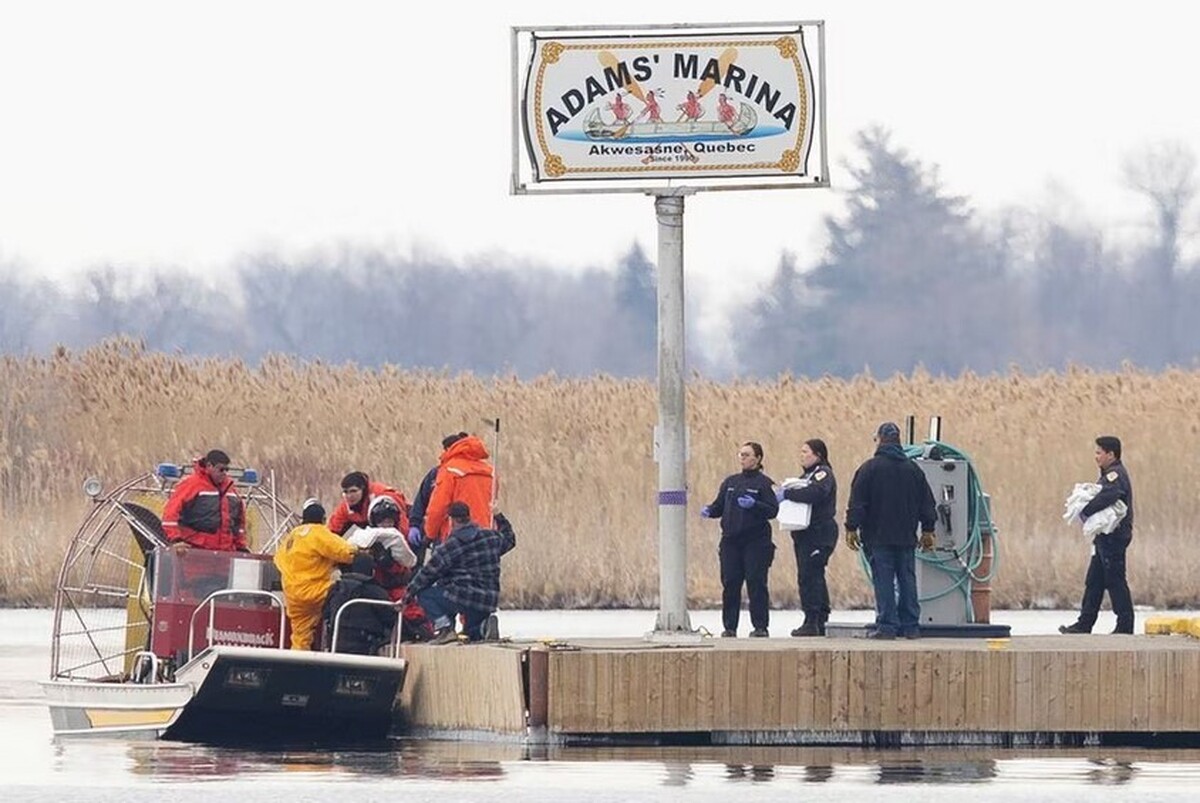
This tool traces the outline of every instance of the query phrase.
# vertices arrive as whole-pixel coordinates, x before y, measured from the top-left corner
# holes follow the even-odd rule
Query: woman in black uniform
[[[759,443],[746,442],[739,449],[740,472],[725,479],[712,503],[702,508],[701,515],[706,518],[720,518],[722,535],[719,545],[720,570],[723,589],[722,609],[723,637],[735,637],[737,633],[743,582],[747,589],[752,627],[750,637],[768,637],[769,601],[767,578],[775,548],[771,540],[770,520],[776,517],[778,505],[772,481],[762,470],[763,449]]]
[[[823,636],[831,609],[825,574],[826,565],[837,544],[838,532],[835,516],[837,497],[837,483],[829,463],[827,446],[822,439],[809,439],[800,447],[799,456],[807,484],[802,487],[791,487],[779,490],[778,499],[811,504],[810,522],[807,528],[791,532],[797,564],[800,601],[805,617],[803,624],[790,633],[796,637]]]

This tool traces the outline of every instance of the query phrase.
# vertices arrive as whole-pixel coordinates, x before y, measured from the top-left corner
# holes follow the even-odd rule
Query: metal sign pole
[[[692,631],[687,608],[686,479],[686,423],[684,322],[683,220],[686,189],[655,193],[655,208],[658,226],[658,275],[657,292],[658,314],[658,419],[656,453],[659,469],[659,541],[660,603],[655,633]]]

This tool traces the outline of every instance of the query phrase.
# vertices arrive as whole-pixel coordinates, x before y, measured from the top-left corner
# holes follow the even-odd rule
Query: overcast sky
[[[692,288],[735,297],[766,277],[785,248],[807,265],[821,245],[820,216],[837,208],[853,133],[875,122],[893,130],[896,141],[927,162],[938,163],[948,190],[970,196],[979,210],[1041,205],[1052,185],[1078,197],[1081,211],[1135,237],[1141,206],[1119,183],[1120,158],[1128,151],[1166,138],[1200,143],[1200,109],[1189,88],[1197,67],[1196,4],[1088,2],[705,2],[614,3],[272,2],[68,2],[64,0],[9,0],[0,5],[0,261],[57,277],[108,261],[136,271],[165,266],[211,271],[247,251],[270,250],[290,254],[343,242],[478,261],[502,252],[565,268],[612,264],[635,238],[655,254],[653,202],[640,196],[534,198],[509,196],[509,25],[732,21],[732,11],[748,20],[825,19],[827,27],[828,125],[834,189],[714,194],[690,199],[685,227],[687,269]]]

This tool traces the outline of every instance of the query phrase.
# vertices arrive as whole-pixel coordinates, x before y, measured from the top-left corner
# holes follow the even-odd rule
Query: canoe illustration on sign
[[[724,135],[732,137],[742,136],[753,130],[757,124],[757,114],[751,106],[742,102],[738,111],[728,122],[720,120],[686,119],[676,122],[642,122],[624,123],[617,121],[606,123],[602,118],[600,109],[596,108],[583,120],[583,130],[590,139],[603,140],[651,140],[695,136],[715,136]]]

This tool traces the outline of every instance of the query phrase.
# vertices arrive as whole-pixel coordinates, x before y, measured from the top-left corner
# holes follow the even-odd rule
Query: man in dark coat
[[[936,505],[924,473],[904,452],[900,444],[900,429],[895,423],[887,422],[878,427],[876,438],[877,448],[873,457],[860,466],[853,478],[845,525],[847,546],[854,551],[863,548],[870,564],[876,602],[876,626],[869,638],[894,639],[897,635],[919,639],[920,609],[916,585],[915,558],[918,524],[921,530],[920,545],[925,551],[933,548]]]
[[[1113,505],[1119,501],[1126,505],[1126,513],[1111,534],[1099,533],[1093,538],[1093,552],[1086,575],[1085,588],[1078,620],[1072,624],[1058,628],[1064,634],[1090,633],[1096,621],[1105,590],[1108,591],[1113,610],[1117,617],[1117,624],[1113,634],[1132,634],[1134,630],[1134,609],[1126,577],[1126,551],[1132,538],[1134,512],[1132,487],[1128,473],[1121,461],[1122,453],[1121,441],[1116,436],[1102,436],[1095,439],[1095,459],[1100,471],[1100,492],[1080,511],[1080,517],[1084,519]]]

